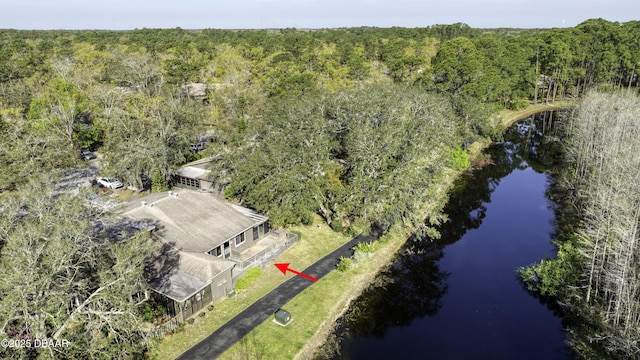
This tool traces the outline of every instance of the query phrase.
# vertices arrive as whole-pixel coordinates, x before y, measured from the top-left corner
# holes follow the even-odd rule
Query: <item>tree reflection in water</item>
[[[446,281],[449,274],[440,270],[438,262],[443,256],[444,246],[457,242],[469,230],[478,228],[484,219],[492,191],[498,186],[500,180],[516,169],[524,169],[528,166],[540,173],[550,169],[560,157],[558,137],[549,125],[559,116],[565,116],[567,112],[541,114],[519,122],[507,130],[504,136],[504,142],[490,146],[485,152],[491,159],[491,164],[464,175],[457,180],[444,211],[448,216],[448,221],[440,226],[441,239],[433,239],[413,237],[403,247],[392,264],[380,273],[364,293],[355,300],[337,324],[331,343],[340,342],[345,339],[371,336],[384,337],[390,327],[408,327],[416,319],[435,315],[442,306],[441,300],[447,292],[448,285]],[[339,357],[340,350],[327,345],[320,357],[326,356],[328,351],[335,357]]]

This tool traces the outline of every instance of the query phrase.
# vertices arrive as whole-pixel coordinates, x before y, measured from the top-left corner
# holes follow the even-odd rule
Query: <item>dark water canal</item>
[[[441,239],[418,239],[409,241],[393,265],[379,276],[371,287],[351,307],[339,322],[333,338],[326,347],[333,348],[335,359],[569,359],[574,357],[568,346],[560,317],[525,290],[517,278],[516,269],[555,254],[550,240],[554,229],[552,204],[545,195],[550,179],[547,173],[557,157],[559,145],[549,125],[560,120],[564,113],[542,113],[513,125],[505,136],[505,143],[490,147],[486,152],[494,162],[460,180],[445,211],[450,219],[440,229]]]

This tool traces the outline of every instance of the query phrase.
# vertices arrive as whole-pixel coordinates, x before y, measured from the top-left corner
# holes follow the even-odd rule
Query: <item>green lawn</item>
[[[376,253],[375,257],[359,263],[354,267],[345,272],[333,271],[302,292],[283,307],[292,314],[292,322],[285,327],[275,324],[272,317],[250,332],[242,341],[236,343],[218,359],[292,359],[311,341],[315,341],[318,346],[324,341],[324,336],[316,335],[321,329],[330,330],[336,319],[347,307],[352,299],[356,296],[371,282],[381,266],[387,263],[403,242],[402,237],[396,237],[393,241],[389,241],[380,249]]]
[[[398,225],[376,243],[376,251],[369,257],[355,263],[355,267],[351,268],[345,272],[333,271],[298,295],[282,308],[292,313],[293,321],[284,328],[269,319],[254,329],[241,341],[231,347],[218,359],[279,359],[310,358],[313,352],[324,343],[327,336],[333,329],[335,322],[348,307],[350,303],[369,286],[379,271],[392,261],[392,259],[412,233],[411,229]],[[458,173],[451,171],[444,176],[442,183],[435,185],[433,189],[433,202],[425,212],[427,214],[447,201],[447,192]]]
[[[269,319],[255,329],[248,335],[222,355],[220,359],[279,358],[290,358],[311,353],[323,343],[337,319],[354,299],[371,283],[378,272],[390,261],[410,235],[411,230],[398,226],[380,240],[372,257],[356,263],[355,267],[345,272],[333,271],[305,290],[288,303],[283,308],[292,313],[293,320],[286,328],[276,324]],[[259,279],[234,297],[217,301],[214,309],[203,318],[196,316],[194,324],[184,326],[183,330],[151,345],[149,355],[153,359],[173,359],[203,339],[250,305],[287,279],[273,265],[264,269]],[[313,225],[293,227],[287,230],[303,233],[300,242],[277,258],[277,262],[290,262],[292,267],[301,270],[348,241],[350,237],[333,231],[317,216]],[[446,200],[446,193],[456,173],[452,172],[444,177],[444,181],[433,189],[434,207]],[[425,214],[429,213],[430,209],[425,209]]]

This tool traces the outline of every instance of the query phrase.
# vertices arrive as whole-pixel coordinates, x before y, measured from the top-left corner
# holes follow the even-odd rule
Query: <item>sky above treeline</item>
[[[121,30],[141,28],[171,28],[180,27],[186,29],[219,28],[225,29],[296,28],[322,28],[367,26],[384,27],[422,27],[437,24],[465,23],[475,28],[495,28],[500,27],[529,28],[571,27],[591,18],[601,18],[611,21],[623,22],[640,19],[640,0],[371,0],[0,0],[0,28],[27,29],[102,29]]]

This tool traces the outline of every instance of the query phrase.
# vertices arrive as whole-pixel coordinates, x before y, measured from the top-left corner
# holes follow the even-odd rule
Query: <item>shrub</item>
[[[352,257],[353,260],[352,265],[354,267],[356,266],[354,265],[372,256],[372,253],[364,252],[358,250],[357,249]]]
[[[358,218],[353,221],[349,227],[348,232],[348,234],[352,236],[356,236],[360,234],[368,234],[370,231],[370,224],[362,218]]]
[[[458,170],[463,170],[467,169],[470,165],[470,161],[467,152],[458,147],[459,148],[453,148],[448,151],[451,158],[454,168]]]
[[[313,215],[310,213],[304,213],[306,214],[302,215],[300,220],[303,225],[312,225],[313,223]]]
[[[153,320],[154,314],[152,306],[149,304],[145,304],[143,311],[143,320],[149,322],[150,322]]]
[[[164,176],[163,176],[158,168],[155,168],[152,177],[152,192],[156,193],[157,192],[161,192],[169,190],[170,188]]]
[[[333,220],[330,224],[331,229],[336,232],[341,232],[343,229],[343,225],[341,221],[337,220]]]
[[[194,318],[189,318],[188,320],[187,318],[187,323],[191,325],[194,324],[195,320]]]
[[[350,268],[352,264],[352,260],[350,258],[342,257],[341,256],[340,261],[337,266],[337,270],[341,272],[345,272],[346,271]]]
[[[236,283],[236,289],[237,291],[245,289],[254,281],[260,277],[261,273],[261,268],[257,267],[253,267],[248,270],[247,271],[243,277],[239,279]]]
[[[528,100],[527,99],[519,98],[513,98],[515,99],[511,99],[506,103],[506,107],[510,110],[520,110],[525,108],[530,104]]]
[[[205,317],[206,315],[207,314],[203,311],[204,312],[201,312],[197,315],[200,317]]]
[[[228,187],[224,189],[224,198],[228,200],[232,200],[235,196],[235,190],[229,187]]]
[[[208,311],[212,311],[214,310],[214,306],[215,305],[211,304],[209,306],[208,304],[208,308],[207,306]]]
[[[354,248],[355,251],[359,251],[365,253],[371,253],[375,251],[375,243],[373,242],[362,242],[357,244]]]
[[[148,322],[152,322],[155,320],[162,319],[166,313],[165,309],[162,305],[154,303],[148,303],[144,305],[141,311],[143,320]]]

